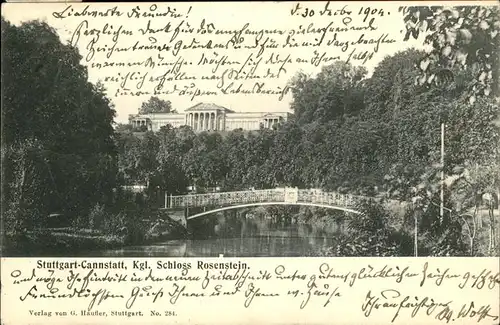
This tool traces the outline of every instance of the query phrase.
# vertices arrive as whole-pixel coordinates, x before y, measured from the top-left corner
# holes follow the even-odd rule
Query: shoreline
[[[50,228],[26,231],[15,235],[10,235],[5,234],[1,250],[2,256],[15,257],[37,257],[42,256],[67,257],[73,254],[89,251],[116,249],[134,245],[146,245],[168,240],[187,239],[190,234],[174,221],[170,220],[163,222],[170,228],[165,231],[155,233],[151,233],[153,225],[142,234],[141,238],[135,238],[127,234],[118,235],[90,229],[86,228]]]

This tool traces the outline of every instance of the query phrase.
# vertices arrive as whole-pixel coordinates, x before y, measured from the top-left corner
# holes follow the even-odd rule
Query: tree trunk
[[[418,219],[416,214],[415,213],[414,220],[414,256],[417,257],[418,257]]]
[[[462,214],[462,219],[466,225],[469,237],[470,251],[470,256],[474,256],[474,246],[475,242],[474,242],[476,234],[476,217],[478,209],[477,205],[474,210],[474,212],[471,217],[472,219],[472,224],[473,228],[471,230],[471,227],[467,221]]]
[[[494,248],[496,247],[495,228],[494,206],[494,203],[492,199],[488,207],[489,219],[489,243],[488,252],[490,256],[494,255]]]
[[[474,241],[476,236],[477,226],[476,221],[478,210],[479,210],[477,205],[476,207],[473,216],[472,220],[473,226],[473,231],[471,237],[471,242],[470,255],[473,256],[474,256]]]

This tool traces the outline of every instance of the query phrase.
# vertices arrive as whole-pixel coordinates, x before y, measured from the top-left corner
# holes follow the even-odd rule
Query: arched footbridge
[[[185,218],[189,220],[209,215],[218,212],[249,207],[277,205],[295,205],[312,206],[333,209],[356,214],[361,213],[355,209],[361,201],[375,200],[375,198],[330,192],[314,189],[282,188],[274,188],[276,189],[254,190],[208,193],[206,194],[193,194],[174,196],[167,196],[165,199],[165,210],[185,210]],[[203,212],[195,212],[190,214],[190,209],[195,210],[192,208],[203,208]]]

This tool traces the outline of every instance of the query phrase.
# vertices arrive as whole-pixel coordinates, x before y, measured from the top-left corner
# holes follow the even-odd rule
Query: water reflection
[[[191,220],[189,225],[195,239],[183,240],[175,240],[147,245],[125,247],[121,249],[104,251],[97,254],[102,256],[157,257],[217,257],[221,254],[228,257],[266,257],[270,256],[279,257],[309,256],[320,250],[325,249],[334,245],[336,236],[342,231],[342,224],[336,223],[323,224],[299,222],[291,218],[258,217],[248,213],[237,213],[232,215],[224,214],[216,215],[211,218],[203,218]]]

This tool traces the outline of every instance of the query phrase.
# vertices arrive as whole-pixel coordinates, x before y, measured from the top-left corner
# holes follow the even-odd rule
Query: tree
[[[268,162],[272,168],[271,168],[273,177],[276,183],[275,186],[304,186],[301,180],[301,174],[303,169],[306,165],[304,159],[304,154],[302,140],[303,131],[297,123],[288,123],[278,130],[274,139],[273,145],[270,149]]]
[[[240,130],[235,130],[230,132],[224,140],[221,149],[229,171],[223,181],[223,188],[227,190],[235,190],[244,189],[245,185],[244,180],[248,171],[250,159],[249,154],[248,140],[245,138],[245,134]]]
[[[172,108],[171,102],[169,101],[162,100],[155,96],[153,96],[147,101],[142,103],[142,104],[139,110],[139,114],[158,113],[173,113],[175,112]]]
[[[452,185],[454,189],[455,199],[455,204],[454,209],[466,228],[470,243],[470,254],[473,256],[476,250],[475,241],[477,233],[478,223],[478,212],[482,206],[486,206],[488,210],[489,220],[489,241],[487,250],[489,254],[495,254],[494,250],[497,244],[496,239],[494,210],[498,205],[498,195],[497,191],[500,185],[499,163],[498,158],[494,158],[481,165],[477,164],[469,165],[462,169],[462,172]]]
[[[132,132],[133,130],[133,126],[131,124],[125,123],[127,124],[120,123],[118,124],[117,124],[115,128],[115,132],[120,133]]]
[[[418,38],[420,34],[426,34],[424,43],[432,45],[432,51],[418,64],[422,74],[418,77],[419,84],[427,84],[438,83],[453,79],[452,67],[458,66],[462,68],[471,67],[476,81],[470,88],[470,102],[474,101],[476,96],[482,96],[499,95],[498,81],[499,71],[499,60],[498,56],[500,40],[500,11],[498,6],[459,6],[447,8],[442,6],[422,7],[400,7],[406,26],[405,41],[411,37]]]
[[[140,142],[140,146],[138,149],[138,159],[136,162],[136,167],[139,172],[138,175],[140,183],[144,184],[148,186],[155,186],[158,181],[157,179],[157,175],[159,171],[159,163],[157,157],[157,152],[159,151],[160,143],[158,136],[152,132],[147,132],[141,140]]]
[[[498,6],[494,6],[416,7],[401,7],[406,25],[406,40],[411,36],[418,38],[420,33],[425,35],[424,43],[432,46],[431,51],[419,62],[420,74],[416,80],[419,84],[428,86],[436,84],[446,85],[461,83],[458,99],[452,101],[455,105],[450,115],[452,119],[461,115],[462,123],[457,123],[458,129],[447,130],[456,146],[451,148],[452,162],[448,167],[463,170],[464,166],[478,166],[476,176],[467,181],[459,174],[459,190],[468,196],[458,201],[468,201],[469,208],[474,207],[473,211],[466,212],[471,216],[472,227],[465,219],[464,214],[460,214],[468,231],[472,255],[474,251],[475,228],[478,200],[476,190],[483,193],[482,184],[472,180],[482,179],[478,175],[484,174],[488,167],[484,161],[490,162],[492,166],[498,166],[498,154],[494,147],[498,148],[498,128],[500,124],[500,115],[498,110],[499,80],[500,11]],[[491,221],[489,251],[492,251],[495,224]],[[498,187],[494,190],[489,190],[482,195],[488,194],[490,198],[499,196],[500,191]],[[468,185],[469,191],[464,190],[464,182]],[[490,218],[493,219],[493,211],[490,207]],[[498,179],[493,175],[489,175],[489,179]],[[495,157],[493,161],[487,157]],[[492,199],[488,204],[492,206]]]
[[[177,128],[173,128],[169,125],[168,125],[161,128],[157,134],[160,142],[158,151],[156,155],[159,166],[159,187],[163,190],[173,194],[180,194],[185,193],[186,189],[190,184],[189,180],[183,169],[183,159],[192,147],[195,134],[189,127]]]
[[[8,143],[17,139],[34,138],[40,139],[52,149],[68,153],[81,152],[91,153],[97,151],[108,152],[113,149],[113,132],[112,123],[115,113],[102,84],[94,85],[88,82],[87,68],[80,64],[81,57],[75,48],[61,43],[56,32],[45,23],[37,21],[25,23],[17,28],[2,20],[2,25],[4,55],[3,62],[9,65],[4,67],[2,76],[6,82],[4,86],[4,106],[2,110],[5,127],[3,131],[3,139]],[[30,96],[25,96],[26,85],[30,85]]]
[[[135,185],[144,180],[141,180],[139,175],[140,173],[138,169],[139,163],[138,164],[141,150],[141,140],[136,136],[130,132],[119,132],[116,136],[116,142],[118,154],[118,171],[120,183],[123,185]]]
[[[110,202],[115,184],[116,158],[112,123],[115,112],[102,84],[89,84],[87,69],[80,63],[81,57],[75,47],[62,44],[55,30],[44,22],[34,21],[24,23],[19,26],[12,25],[2,18],[2,68],[3,91],[2,120],[2,147],[5,155],[20,163],[18,166],[7,164],[3,167],[4,180],[3,205],[13,210],[28,209],[27,214],[36,206],[42,219],[52,212],[66,212],[70,215],[84,214],[97,202]],[[25,94],[29,86],[29,97]],[[19,191],[24,193],[18,198]]]
[[[373,75],[365,82],[366,91],[365,98],[365,102],[366,106],[364,111],[365,115],[372,116],[378,115],[382,118],[388,117],[393,118],[401,111],[407,109],[413,97],[422,91],[414,83],[419,71],[414,66],[424,57],[425,53],[412,48],[404,51],[398,52],[394,55],[385,57],[374,69]]]
[[[303,124],[318,121],[322,123],[351,114],[358,112],[363,107],[363,94],[361,80],[365,77],[367,70],[363,67],[354,67],[350,64],[342,61],[338,61],[331,65],[323,67],[320,73],[314,79],[302,73],[298,73],[291,81],[293,100],[291,107],[294,111],[296,120],[299,124]]]
[[[257,132],[248,134],[247,140],[248,142],[248,150],[245,156],[247,160],[248,169],[244,179],[244,183],[250,186],[262,189],[276,187],[276,181],[274,173],[274,167],[270,161],[270,153],[277,131],[263,128]]]
[[[333,122],[322,124],[316,122],[305,125],[303,127],[304,132],[301,141],[301,149],[303,152],[303,166],[302,171],[300,174],[302,184],[307,184],[314,188],[322,188],[327,183],[324,178],[327,178],[329,169],[335,159],[335,147],[331,141],[336,141],[328,136],[337,129],[332,128]]]
[[[4,201],[2,203],[5,210],[5,223],[7,232],[16,231],[26,227],[30,228],[35,225],[43,223],[43,217],[49,209],[50,197],[53,192],[49,190],[44,186],[44,182],[47,178],[47,171],[39,156],[39,152],[43,150],[43,146],[40,141],[32,140],[27,140],[2,146],[3,167],[5,172],[4,178],[8,181],[8,185],[4,186],[6,190],[3,197]]]
[[[193,146],[185,156],[182,162],[183,169],[187,176],[197,185],[203,187],[211,187],[221,183],[227,174],[228,173],[228,169],[225,157],[222,153],[222,147],[223,139],[219,133],[213,133],[203,132],[194,137]]]

